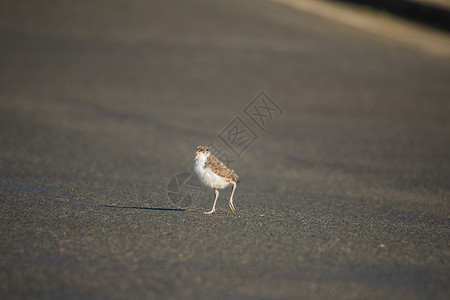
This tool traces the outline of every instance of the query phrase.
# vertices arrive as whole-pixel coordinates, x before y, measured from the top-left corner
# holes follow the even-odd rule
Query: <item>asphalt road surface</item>
[[[450,298],[450,117],[450,59],[432,55],[411,47],[275,3],[264,1],[194,1],[38,1],[32,2],[2,1],[0,8],[0,299],[444,299]],[[234,198],[236,209],[234,215],[228,207],[229,189],[221,192],[215,216],[201,214],[211,209],[214,191],[197,187],[195,177],[177,176],[178,184],[169,184],[172,177],[182,172],[193,173],[194,147],[212,143],[241,178]]]

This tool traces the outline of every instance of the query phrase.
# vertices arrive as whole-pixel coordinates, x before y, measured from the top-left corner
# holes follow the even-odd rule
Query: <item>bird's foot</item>
[[[235,208],[232,202],[229,202],[229,206],[233,213],[235,212]]]
[[[214,214],[215,213],[215,209],[210,210],[212,211],[206,212],[202,212],[205,214]]]

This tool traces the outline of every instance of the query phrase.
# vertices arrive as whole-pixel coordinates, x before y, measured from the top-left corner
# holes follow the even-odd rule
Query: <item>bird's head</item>
[[[204,155],[209,155],[209,150],[207,146],[198,146],[196,150],[196,154],[195,159],[197,159]]]

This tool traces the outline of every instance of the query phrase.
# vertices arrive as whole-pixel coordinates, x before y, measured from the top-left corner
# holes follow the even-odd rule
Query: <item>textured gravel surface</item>
[[[0,5],[0,297],[4,299],[300,299],[448,299],[450,295],[450,223],[449,219],[450,179],[450,64],[447,60],[282,6],[264,1],[167,1],[165,2],[91,1],[27,3],[4,1]],[[234,215],[227,207],[228,190],[221,192],[215,216],[201,214],[212,207],[214,192],[205,188],[178,206],[166,196],[170,179],[180,172],[192,172],[195,147],[212,141],[227,153],[242,182],[236,190]],[[219,138],[237,116],[258,136],[238,158]],[[283,112],[265,120],[263,131],[243,111],[263,89]],[[185,185],[179,195],[188,195]]]

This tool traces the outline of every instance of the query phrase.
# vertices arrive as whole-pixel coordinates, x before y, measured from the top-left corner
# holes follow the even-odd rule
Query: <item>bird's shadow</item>
[[[108,208],[125,209],[140,209],[144,210],[163,211],[184,211],[187,209],[179,208],[170,208],[152,207],[147,207],[129,206],[125,206],[109,205],[105,205],[103,206]]]

